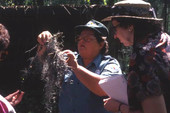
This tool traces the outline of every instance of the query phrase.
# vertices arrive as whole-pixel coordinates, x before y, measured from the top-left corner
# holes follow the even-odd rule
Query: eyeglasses
[[[86,35],[82,35],[84,36],[80,35],[77,35],[75,41],[78,42],[82,40],[88,43],[94,40],[96,40],[95,36],[93,35],[95,34],[90,34]]]
[[[120,24],[115,25],[117,26],[112,26],[115,28],[120,27],[122,25]]]
[[[122,25],[120,24],[118,24],[115,26],[112,25],[112,29],[115,30]]]

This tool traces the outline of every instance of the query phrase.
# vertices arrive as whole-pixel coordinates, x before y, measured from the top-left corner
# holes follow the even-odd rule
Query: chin
[[[124,46],[129,47],[127,46],[132,46],[134,44],[129,42],[128,43],[124,42],[122,42]]]
[[[80,56],[84,56],[86,53],[87,52],[79,52]]]
[[[129,47],[127,46],[132,46],[132,44],[123,43],[124,46]]]

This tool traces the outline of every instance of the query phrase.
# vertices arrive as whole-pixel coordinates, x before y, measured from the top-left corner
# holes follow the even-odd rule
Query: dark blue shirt
[[[98,96],[93,93],[80,82],[77,78],[75,74],[71,71],[70,71],[65,75],[65,79],[62,85],[62,88],[59,100],[59,107],[60,113],[110,113],[104,109],[103,102],[103,97]],[[121,70],[118,61],[110,56],[104,56],[100,54],[95,58],[93,62],[92,62],[86,67],[87,69],[100,75],[109,76],[111,76],[111,74],[121,74]],[[79,55],[77,55],[77,59],[79,64],[83,66],[82,59]]]

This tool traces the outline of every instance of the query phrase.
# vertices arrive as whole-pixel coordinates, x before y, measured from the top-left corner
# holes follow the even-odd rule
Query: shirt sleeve
[[[16,112],[12,106],[5,98],[0,95],[0,113],[16,113]]]
[[[122,74],[122,73],[119,62],[115,59],[111,60],[105,65],[105,66],[102,72],[101,73],[102,76],[113,76],[115,74]]]

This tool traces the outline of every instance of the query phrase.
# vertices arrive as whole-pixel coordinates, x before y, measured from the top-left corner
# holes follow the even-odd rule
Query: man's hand
[[[38,41],[40,45],[44,45],[47,41],[48,43],[52,37],[52,34],[48,31],[44,31],[38,35],[37,41]]]
[[[77,60],[74,54],[71,50],[65,50],[61,53],[64,54],[68,55],[67,56],[66,62],[68,63],[68,64],[73,70],[77,68],[78,66]]]
[[[117,101],[113,99],[109,98],[103,100],[104,104],[104,108],[108,111],[113,112],[118,112],[119,104],[121,104]]]
[[[50,41],[52,37],[52,34],[48,31],[43,31],[43,32],[39,34],[37,40],[39,44],[38,49],[38,56],[41,58],[41,57],[45,51],[46,49],[45,43]],[[42,60],[43,59],[41,59],[41,60]]]

